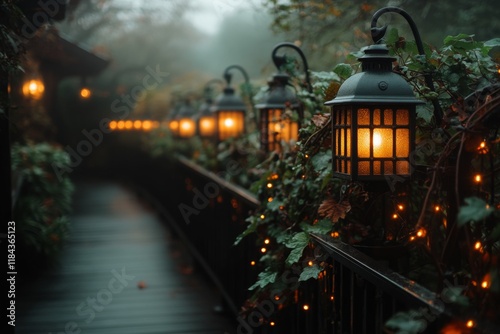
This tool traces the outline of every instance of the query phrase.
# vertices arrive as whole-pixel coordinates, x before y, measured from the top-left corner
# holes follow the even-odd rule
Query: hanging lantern
[[[193,117],[196,115],[196,111],[191,105],[189,101],[185,101],[183,105],[179,109],[179,111],[177,115],[178,127],[177,135],[181,138],[190,138],[196,134],[196,123]]]
[[[216,100],[214,104],[211,108],[211,110],[215,117],[215,122],[217,137],[219,141],[234,137],[237,137],[243,134],[245,130],[245,123],[246,105],[239,96],[235,95],[234,89],[228,86],[223,91],[223,92]]]
[[[372,45],[364,50],[365,55],[361,57],[362,72],[354,75],[345,81],[339,89],[337,96],[324,104],[331,107],[332,133],[333,173],[336,176],[352,180],[367,181],[381,181],[386,179],[387,175],[410,176],[411,168],[409,157],[415,146],[415,119],[416,105],[424,103],[415,97],[411,88],[404,78],[392,71],[392,62],[396,59],[389,55],[387,47],[383,45]]]
[[[198,135],[203,138],[212,138],[215,136],[216,126],[216,121],[214,115],[210,110],[211,106],[211,100],[207,99],[200,107],[199,111],[199,115],[197,121]]]
[[[299,120],[302,118],[302,110],[299,102],[293,91],[288,87],[289,76],[285,74],[275,74],[269,83],[269,87],[266,95],[261,103],[255,106],[259,111],[260,118],[259,122],[260,132],[260,143],[261,149],[267,152],[272,151],[281,151],[282,142],[290,143],[298,139]]]
[[[33,99],[34,100],[38,100],[42,98],[45,89],[44,85],[42,81],[37,79],[33,79],[24,83],[22,89],[23,95],[27,98]]]

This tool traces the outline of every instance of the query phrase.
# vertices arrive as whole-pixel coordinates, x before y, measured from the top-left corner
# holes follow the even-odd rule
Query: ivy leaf
[[[314,266],[308,266],[304,269],[300,275],[299,280],[300,281],[306,281],[311,278],[317,279],[317,278],[319,274],[323,269],[316,264],[312,265]]]
[[[249,290],[253,290],[258,287],[260,288],[264,288],[266,286],[275,282],[277,277],[277,272],[273,271],[269,268],[266,268],[266,270],[262,272],[259,273],[257,282],[250,287]]]
[[[332,228],[332,224],[331,220],[327,219],[323,219],[319,221],[316,224],[312,225],[305,223],[301,224],[301,227],[305,232],[319,234],[326,234],[330,232]]]
[[[299,261],[302,255],[304,248],[308,246],[309,240],[309,235],[304,232],[300,232],[295,235],[288,241],[286,242],[285,246],[292,249],[292,250],[286,260],[286,264],[290,265]]]
[[[339,203],[335,199],[331,198],[326,198],[321,204],[318,209],[318,213],[320,216],[330,218],[332,222],[337,223],[340,219],[344,219],[347,213],[351,210],[351,206],[349,201],[345,200]]]
[[[252,217],[251,222],[247,227],[245,231],[244,231],[239,235],[237,237],[233,245],[238,245],[243,239],[243,238],[252,233],[255,232],[259,224],[259,220],[254,217]]]
[[[463,225],[469,222],[473,221],[475,222],[480,221],[486,218],[495,211],[483,200],[479,198],[475,197],[470,197],[465,199],[466,205],[461,207],[457,217],[457,221],[459,225]]]
[[[426,329],[427,325],[427,321],[423,318],[423,314],[418,311],[410,311],[406,312],[399,312],[394,315],[386,322],[386,326],[391,329],[397,330],[397,333],[414,334],[422,333]]]
[[[485,42],[484,41],[484,46],[491,47],[493,48],[494,47],[500,46],[500,38],[494,38],[489,40]]]
[[[334,67],[333,72],[337,74],[342,80],[346,80],[348,78],[353,74],[353,70],[351,66],[349,64],[343,63],[339,63],[341,64],[338,64]]]
[[[324,151],[326,152],[321,152],[315,155],[311,158],[311,162],[313,166],[315,171],[320,172],[329,166],[330,162],[330,161],[332,157],[330,152]]]

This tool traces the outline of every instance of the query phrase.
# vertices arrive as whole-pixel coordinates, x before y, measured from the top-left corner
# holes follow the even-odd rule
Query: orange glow
[[[339,233],[337,232],[332,232],[330,235],[332,236],[330,237],[337,238],[339,237]]]
[[[272,196],[271,198],[270,196],[268,199],[268,202],[272,202],[273,200]]]
[[[122,120],[120,120],[119,122],[118,120],[117,127],[119,130],[123,130],[125,126],[125,122]]]
[[[264,244],[267,244],[265,245],[270,244],[270,240],[271,239],[267,238],[264,240]]]
[[[184,138],[188,138],[193,136],[195,134],[196,130],[196,126],[194,120],[188,118],[184,118],[179,121],[179,135]]]
[[[332,301],[334,300],[334,296],[332,294],[330,297],[331,302]]]
[[[256,264],[256,262],[255,261],[251,261],[250,264],[251,266],[255,266]]]
[[[214,134],[215,130],[215,121],[213,117],[201,117],[199,121],[199,131],[201,136],[211,136]]]
[[[275,295],[274,299],[277,301],[281,300],[279,299],[281,298],[277,295]]]
[[[272,188],[273,186],[273,184],[272,183],[268,183],[267,186],[267,188]]]
[[[398,210],[403,211],[404,210],[404,206],[401,204],[400,204],[396,207],[398,207]]]
[[[313,261],[309,261],[308,264],[309,266],[313,266],[314,264],[314,262]]]
[[[482,179],[482,176],[480,174],[476,174],[474,177],[474,181],[477,183],[481,183]]]
[[[41,80],[37,80],[33,79],[25,83],[24,84],[22,88],[23,94],[26,97],[31,98],[35,100],[38,100],[42,98],[45,88],[43,83]]]
[[[482,246],[481,242],[477,241],[474,246],[475,251],[476,250],[480,250]]]
[[[141,129],[142,126],[142,122],[140,120],[136,120],[133,125],[135,129]]]
[[[152,126],[152,122],[148,120],[144,120],[142,124],[143,130],[147,131],[151,130]]]
[[[271,321],[270,324],[270,326],[275,326],[275,322],[273,321]]]
[[[426,230],[422,228],[423,229],[419,229],[416,234],[418,238],[419,237],[425,237],[426,235]]]
[[[92,93],[90,89],[83,87],[80,91],[80,95],[83,99],[87,99],[91,97]]]
[[[466,327],[471,328],[473,328],[475,326],[475,322],[472,320],[468,320],[466,324]]]
[[[127,120],[126,122],[125,120],[125,129],[129,130],[132,129],[133,125],[133,122],[131,120]]]
[[[268,250],[264,247],[262,247],[260,251],[262,252],[260,253],[266,253],[267,251]]]
[[[398,217],[398,214],[394,213],[396,214],[393,214],[392,218],[394,219],[398,219],[399,215]]]
[[[308,307],[310,306],[306,304],[304,305],[303,306],[303,310],[308,311],[310,307]]]
[[[438,212],[441,210],[440,206],[438,205],[437,204],[434,208],[435,211]]]
[[[112,121],[109,123],[109,127],[111,130],[115,130],[117,127],[117,123],[116,121]]]
[[[488,289],[490,285],[490,283],[486,280],[485,280],[481,283],[481,287],[484,289]]]
[[[173,132],[177,132],[179,128],[179,122],[177,120],[173,120],[171,121],[170,121],[168,125],[169,129]]]
[[[265,219],[265,215],[263,214],[262,213],[260,217],[262,220]]]

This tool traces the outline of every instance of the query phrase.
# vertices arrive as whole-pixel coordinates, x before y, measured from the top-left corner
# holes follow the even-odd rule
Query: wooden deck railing
[[[440,301],[435,294],[405,277],[389,269],[387,265],[377,261],[351,246],[330,238],[314,235],[313,240],[324,256],[322,260],[330,265],[316,281],[312,279],[303,284],[296,295],[294,305],[278,310],[277,306],[262,314],[275,324],[250,324],[239,319],[238,333],[286,333],[290,334],[321,333],[383,333],[384,322],[398,311],[420,309],[424,316],[419,318],[424,333],[435,333],[444,321],[449,321],[450,315],[447,305]],[[164,175],[154,175],[156,181],[150,183],[148,188],[167,210],[173,223],[181,236],[187,240],[212,279],[221,290],[228,309],[235,314],[250,294],[247,288],[255,282],[258,273],[256,268],[249,265],[251,261],[257,261],[259,256],[255,241],[251,236],[237,246],[233,246],[234,238],[246,228],[245,218],[260,205],[258,200],[247,191],[230,183],[213,173],[184,158],[180,158],[174,163],[170,162],[159,169]],[[308,310],[304,310],[304,305],[308,305]]]

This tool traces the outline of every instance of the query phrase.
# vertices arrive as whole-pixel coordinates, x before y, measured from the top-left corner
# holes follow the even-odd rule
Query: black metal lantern
[[[206,138],[208,139],[215,138],[216,128],[216,119],[214,113],[210,110],[213,103],[212,92],[211,84],[216,83],[223,84],[222,80],[218,79],[212,79],[205,84],[204,91],[204,100],[200,106],[198,112],[197,123],[198,135],[202,138]]]
[[[230,138],[238,137],[245,132],[245,120],[247,107],[243,100],[239,96],[235,94],[235,90],[230,86],[231,76],[229,70],[236,68],[242,72],[245,78],[245,82],[248,83],[248,77],[245,71],[240,66],[232,65],[225,70],[224,75],[226,86],[221,94],[219,95],[210,109],[215,117],[215,127],[218,141],[221,141]]]
[[[255,106],[259,111],[260,145],[262,150],[267,152],[272,151],[281,151],[282,142],[290,143],[298,139],[298,131],[303,115],[303,111],[302,106],[295,93],[293,92],[289,83],[290,77],[286,74],[281,72],[281,68],[286,62],[286,57],[277,55],[277,50],[282,47],[290,47],[296,50],[302,58],[309,92],[311,92],[311,87],[308,74],[308,67],[307,62],[300,48],[291,43],[281,43],[274,47],[272,54],[272,59],[278,71],[268,83],[268,90],[262,101]]]
[[[424,103],[415,97],[411,88],[404,78],[392,71],[392,62],[396,59],[389,55],[387,47],[383,45],[371,45],[364,50],[365,55],[360,58],[362,66],[362,72],[354,75],[345,81],[339,89],[337,96],[324,104],[331,106],[333,165],[333,174],[339,177],[353,180],[368,181],[384,181],[388,175],[408,176],[412,173],[409,157],[415,146],[415,119],[416,105]]]
[[[178,123],[177,136],[181,138],[189,138],[195,135],[197,130],[196,123],[194,117],[197,112],[191,105],[190,101],[186,100],[181,106],[176,117]]]

